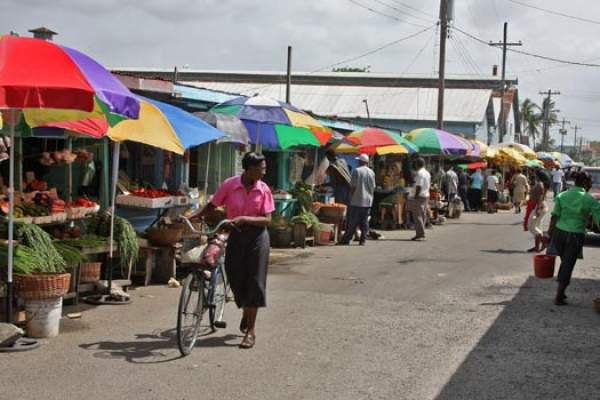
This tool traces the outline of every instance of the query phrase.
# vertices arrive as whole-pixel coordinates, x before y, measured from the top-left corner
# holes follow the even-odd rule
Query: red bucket
[[[554,274],[555,261],[556,257],[547,255],[534,255],[534,272],[536,277],[541,278],[552,278]]]

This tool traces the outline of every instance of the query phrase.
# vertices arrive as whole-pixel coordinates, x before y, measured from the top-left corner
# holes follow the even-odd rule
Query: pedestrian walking
[[[415,176],[415,186],[409,197],[410,210],[413,216],[416,234],[411,240],[416,241],[420,241],[425,240],[425,225],[427,218],[428,203],[431,184],[431,175],[425,168],[425,162],[423,158],[417,158],[415,162],[416,175]]]
[[[528,249],[528,252],[540,252],[544,250],[546,246],[543,240],[543,220],[548,210],[546,202],[546,195],[550,186],[544,174],[538,172],[535,182],[530,191],[530,198],[533,203],[530,211],[529,211],[527,224],[528,230],[534,237],[534,247]]]
[[[523,174],[521,169],[518,169],[516,173],[511,180],[513,196],[512,198],[515,209],[515,213],[521,213],[521,207],[526,198],[529,191],[529,184],[527,178]]]
[[[471,210],[476,211],[480,211],[482,203],[482,190],[484,182],[484,178],[481,169],[477,169],[471,176],[471,181],[469,191],[469,201]]]
[[[591,187],[591,176],[585,172],[577,172],[575,176],[575,186],[557,196],[552,214],[549,231],[550,243],[548,254],[560,256],[561,262],[557,279],[558,285],[556,296],[554,301],[555,305],[566,305],[566,289],[570,283],[571,278],[577,259],[583,258],[583,247],[587,222],[591,215],[595,223],[600,225],[600,203],[591,195],[587,192]]]
[[[368,167],[369,161],[369,155],[362,154],[358,157],[359,167],[352,172],[351,181],[351,195],[350,206],[348,210],[348,226],[339,244],[345,245],[349,244],[352,237],[358,227],[361,232],[359,243],[361,245],[365,245],[367,236],[369,231],[369,219],[370,211],[373,201],[373,195],[375,188],[375,173]]]
[[[242,162],[243,172],[241,176],[236,176],[228,179],[220,186],[210,203],[191,217],[203,216],[220,206],[225,206],[228,218],[237,229],[232,229],[229,236],[225,261],[226,273],[238,307],[244,309],[239,329],[245,334],[239,348],[250,349],[255,345],[256,338],[255,327],[258,309],[266,306],[266,281],[270,250],[270,243],[267,228],[271,221],[271,215],[275,208],[273,197],[268,185],[262,181],[266,171],[266,163],[264,155],[252,152],[244,155]]]
[[[469,187],[469,177],[463,168],[458,167],[458,194],[461,199],[463,203],[464,209],[466,211],[471,211],[471,207],[468,195]]]
[[[553,190],[554,194],[554,198],[555,198],[561,193],[563,185],[564,173],[560,168],[556,167],[552,173]]]
[[[488,213],[493,213],[497,212],[497,208],[498,194],[500,183],[499,185],[499,180],[494,169],[492,169],[489,175],[486,180],[487,186],[487,207]]]
[[[446,167],[446,171],[444,177],[444,185],[446,192],[445,191],[447,201],[450,202],[455,198],[458,193],[458,176],[449,163]]]

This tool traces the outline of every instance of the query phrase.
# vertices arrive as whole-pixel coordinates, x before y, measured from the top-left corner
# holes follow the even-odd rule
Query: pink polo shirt
[[[257,181],[248,193],[243,184],[240,176],[236,176],[227,179],[220,187],[211,202],[215,207],[224,206],[227,212],[228,219],[232,219],[239,216],[256,217],[265,215],[271,213],[275,210],[275,206],[272,194],[267,184],[262,181]]]

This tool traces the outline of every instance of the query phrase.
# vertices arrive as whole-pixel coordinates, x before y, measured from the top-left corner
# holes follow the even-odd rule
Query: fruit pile
[[[93,208],[97,207],[97,203],[84,197],[79,197],[73,202],[67,202],[66,207],[69,208]]]
[[[54,214],[61,213],[65,212],[65,205],[66,205],[65,201],[60,199],[51,197],[48,192],[39,192],[35,194],[33,199],[33,203],[38,206],[44,208],[50,212],[50,214]]]
[[[168,191],[160,189],[142,188],[138,188],[140,189],[133,190],[131,193],[132,196],[134,196],[146,198],[150,198],[152,199],[157,198],[168,197],[172,195],[168,192]]]

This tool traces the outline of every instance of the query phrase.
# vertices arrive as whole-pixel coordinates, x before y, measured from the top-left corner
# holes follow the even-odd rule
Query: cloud
[[[373,13],[354,4],[359,3],[378,11],[416,24],[433,25],[439,10],[439,0],[253,0],[147,0],[142,2],[130,0],[3,0],[0,4],[0,26],[26,34],[28,29],[44,25],[59,32],[57,41],[86,52],[108,66],[169,67],[186,64],[194,68],[260,70],[284,70],[287,45],[294,46],[294,70],[308,71],[356,56],[417,31],[418,27]],[[523,40],[522,50],[573,60],[600,59],[600,27],[547,14],[503,0],[456,0],[455,25],[487,41],[501,40],[503,21],[509,21],[509,41]],[[567,119],[580,118],[587,135],[600,138],[600,117],[596,117],[600,90],[597,68],[567,67],[509,52],[507,74],[519,77],[522,98],[529,97],[540,103],[539,91],[552,87],[566,94],[557,98],[558,106]],[[434,30],[352,63],[357,66],[371,65],[371,71],[401,73],[411,65],[410,73],[433,74],[436,70],[439,39]],[[448,47],[448,73],[491,74],[492,65],[502,63],[500,50],[476,42],[455,31]],[[531,4],[600,20],[600,7],[583,0],[530,0]]]

